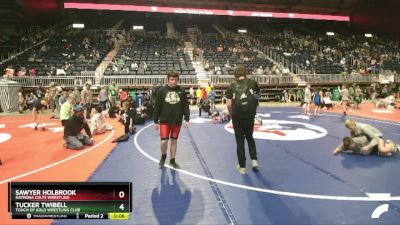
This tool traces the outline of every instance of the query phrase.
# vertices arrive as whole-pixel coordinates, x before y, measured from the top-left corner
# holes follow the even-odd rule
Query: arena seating
[[[341,73],[346,70],[349,73],[354,70],[358,73],[378,73],[382,70],[390,70],[399,72],[400,62],[400,52],[397,42],[389,41],[378,37],[370,38],[363,37],[363,34],[349,34],[345,35],[337,34],[331,37],[317,32],[304,34],[294,33],[289,34],[282,30],[277,30],[257,38],[262,42],[263,46],[268,48],[272,55],[278,55],[286,61],[289,65],[293,65],[298,68],[303,73],[330,74],[336,74]]]
[[[203,46],[204,52],[204,58],[207,60],[211,70],[212,70],[216,67],[220,67],[222,71],[222,74],[233,74],[233,70],[235,66],[241,64],[245,66],[246,70],[250,73],[261,66],[264,68],[271,67],[273,63],[271,61],[260,56],[258,52],[246,43],[242,41],[228,40],[223,41],[219,40],[209,40],[198,44]],[[223,51],[218,51],[219,46],[223,48]],[[227,65],[229,61],[229,67]],[[215,69],[214,72],[216,73]]]
[[[108,67],[104,74],[107,75],[165,75],[167,71],[175,70],[182,75],[194,75],[196,74],[191,61],[188,55],[183,52],[183,40],[154,37],[137,37],[133,43],[129,43],[122,47],[113,61]],[[136,63],[138,67],[131,67],[131,63]]]
[[[57,69],[62,69],[65,71],[65,75],[80,75],[80,72],[85,70],[94,71],[110,48],[107,42],[109,40],[104,36],[99,34],[95,35],[90,32],[80,32],[73,31],[57,35],[42,45],[38,46],[6,63],[2,66],[13,65],[17,73],[18,70],[23,67],[27,70],[34,68],[37,72],[37,76],[55,76],[57,72]],[[29,76],[28,71],[25,76]]]
[[[9,56],[9,54],[14,54],[24,50],[35,45],[43,40],[49,35],[47,31],[41,31],[43,32],[38,31],[39,27],[36,27],[35,31],[29,31],[29,29],[22,30],[20,33],[16,34],[3,34],[0,38],[0,59],[7,59]]]

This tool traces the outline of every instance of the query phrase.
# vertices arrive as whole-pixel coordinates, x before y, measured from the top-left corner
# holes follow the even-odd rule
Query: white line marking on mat
[[[78,157],[91,151],[99,146],[103,144],[110,139],[114,135],[115,131],[113,129],[112,131],[108,137],[95,145],[91,147],[76,154],[64,159],[59,161],[40,168],[29,172],[25,173],[19,175],[2,181],[0,181],[0,184],[4,184],[4,183],[12,181],[20,178],[25,177],[38,172],[45,170],[50,168],[68,161]],[[74,151],[76,150],[72,150],[70,151]]]
[[[367,196],[363,197],[342,196],[320,195],[312,194],[308,194],[293,192],[280,191],[276,190],[260,188],[239,184],[234,183],[216,179],[196,174],[182,169],[178,169],[179,172],[193,177],[220,184],[224,185],[243,189],[248,190],[272,194],[286,196],[303,198],[312,199],[326,200],[347,201],[357,201],[376,202],[381,200],[377,198]],[[155,125],[152,123],[139,130],[135,136],[134,141],[135,146],[139,152],[152,161],[158,164],[158,160],[151,156],[142,149],[138,143],[138,138],[143,131],[149,127]],[[400,196],[392,196],[388,201],[400,201]],[[369,119],[368,120],[379,122],[386,122],[382,121]],[[166,167],[176,170],[167,164]],[[400,124],[392,123],[392,124],[400,126]]]

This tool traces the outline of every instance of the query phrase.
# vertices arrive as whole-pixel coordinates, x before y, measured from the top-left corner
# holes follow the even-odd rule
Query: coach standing
[[[246,71],[243,66],[239,66],[234,70],[235,82],[231,83],[227,92],[227,105],[230,116],[231,115],[237,147],[237,155],[239,164],[237,168],[240,174],[246,174],[246,161],[244,140],[246,139],[248,144],[250,155],[252,162],[252,167],[254,171],[258,171],[258,167],[256,147],[255,142],[253,137],[254,121],[258,104],[260,89],[256,81],[246,78]]]

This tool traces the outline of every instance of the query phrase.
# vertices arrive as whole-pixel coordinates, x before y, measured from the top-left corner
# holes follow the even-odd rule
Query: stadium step
[[[184,52],[189,56],[192,61],[193,59],[193,50],[194,48],[192,42],[188,41],[186,42],[184,42],[185,50]]]
[[[167,37],[170,38],[176,38],[176,31],[173,23],[172,22],[168,22],[166,23],[167,33]]]
[[[198,82],[199,85],[202,86],[202,87],[207,85],[209,81],[209,78],[207,77],[207,73],[204,68],[200,62],[193,62],[193,66],[195,70]]]

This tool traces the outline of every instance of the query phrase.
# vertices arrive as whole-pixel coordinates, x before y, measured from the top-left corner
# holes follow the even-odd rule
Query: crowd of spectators
[[[204,58],[204,68],[210,73],[216,75],[223,75],[232,74],[234,69],[238,65],[243,65],[249,74],[263,74],[271,69],[272,70],[273,63],[261,52],[253,47],[252,42],[249,40],[244,38],[238,39],[233,38],[219,39],[209,39],[205,37],[198,40],[197,45],[201,47],[193,52],[197,59],[201,54]]]
[[[42,30],[44,28],[36,27],[34,28],[29,28],[20,30],[16,33],[12,33],[8,34],[8,33],[3,34],[0,38],[0,59],[4,60],[8,58],[9,56],[24,50],[30,47],[34,46],[52,35],[52,30]]]
[[[57,76],[80,75],[81,71],[94,71],[108,52],[113,47],[114,37],[105,33],[99,33],[71,30],[73,31],[67,31],[57,34],[52,38],[42,44],[3,64],[4,77],[11,77],[16,76],[21,77],[28,76],[32,77],[39,76]]]
[[[183,75],[196,75],[190,58],[184,51],[184,46],[183,39],[172,39],[159,36],[150,36],[150,37],[134,35],[129,35],[127,38],[127,43],[122,47],[105,72],[105,75],[164,75],[168,71],[177,71]]]
[[[399,42],[387,40],[376,36],[369,38],[359,34],[345,35],[336,34],[332,36],[320,33],[308,34],[302,34],[280,31],[274,31],[257,39],[263,46],[268,48],[274,54],[280,55],[289,65],[293,64],[297,68],[299,73],[332,74],[338,74],[342,73],[349,74],[353,73],[360,74],[377,74],[385,70],[390,70],[394,72],[400,72],[400,57]]]

